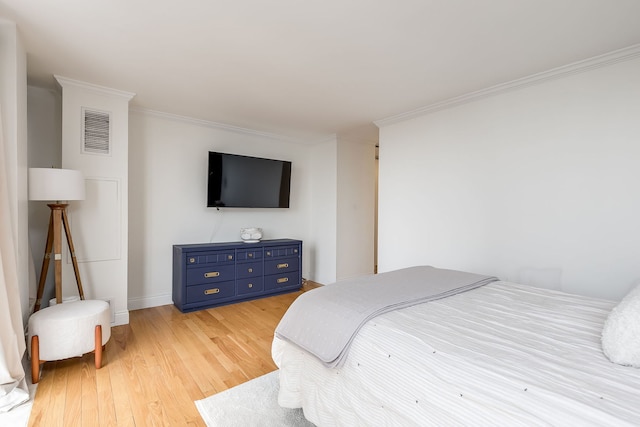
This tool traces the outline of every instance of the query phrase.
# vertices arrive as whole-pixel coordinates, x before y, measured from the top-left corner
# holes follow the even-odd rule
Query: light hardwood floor
[[[298,292],[184,314],[171,305],[131,311],[129,325],[113,327],[111,338],[103,355],[103,367],[95,370],[93,354],[44,364],[28,426],[205,426],[193,402],[277,369],[271,358],[271,344],[274,330],[286,310],[298,295],[319,285],[308,281]]]

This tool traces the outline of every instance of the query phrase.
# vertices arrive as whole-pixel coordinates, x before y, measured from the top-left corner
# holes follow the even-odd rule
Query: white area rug
[[[197,408],[208,427],[230,427],[235,426],[250,427],[279,427],[283,426],[300,427],[314,426],[306,420],[301,409],[288,409],[280,407],[277,402],[277,397],[279,384],[278,379],[278,370],[262,376],[204,399],[195,402]]]

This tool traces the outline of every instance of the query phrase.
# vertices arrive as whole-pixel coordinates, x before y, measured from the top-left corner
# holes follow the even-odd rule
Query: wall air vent
[[[85,109],[83,107],[83,142],[82,149],[83,153],[110,155],[110,138],[111,130],[110,113],[100,111]]]

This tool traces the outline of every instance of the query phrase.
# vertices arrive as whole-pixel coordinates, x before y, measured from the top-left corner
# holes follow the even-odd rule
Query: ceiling
[[[16,22],[26,49],[29,85],[54,88],[54,74],[137,94],[130,104],[137,107],[280,135],[285,138],[305,142],[320,140],[330,135],[361,131],[370,136],[376,128],[373,122],[474,91],[640,43],[640,0],[184,0],[180,1],[154,0],[0,0],[0,17]]]

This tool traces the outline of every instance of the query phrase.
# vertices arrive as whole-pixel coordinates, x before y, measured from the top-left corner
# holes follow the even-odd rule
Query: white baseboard
[[[128,298],[128,304],[129,310],[134,310],[159,306],[173,304],[172,296],[171,293],[167,293],[148,297],[144,297]]]
[[[115,313],[114,320],[112,323],[112,326],[116,326],[129,324],[129,310],[123,310]]]

